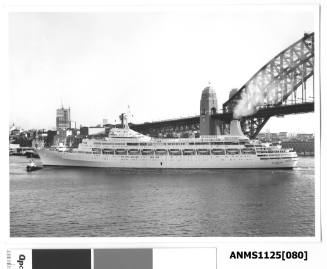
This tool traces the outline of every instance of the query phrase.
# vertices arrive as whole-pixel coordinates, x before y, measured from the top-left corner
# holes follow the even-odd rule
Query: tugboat
[[[41,167],[36,165],[34,161],[33,162],[33,158],[28,165],[26,167],[27,172],[30,172],[41,169]]]

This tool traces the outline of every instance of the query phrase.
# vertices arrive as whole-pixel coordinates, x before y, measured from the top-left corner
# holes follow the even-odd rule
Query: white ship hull
[[[277,168],[292,168],[296,166],[298,159],[297,157],[293,157],[276,159],[263,159],[255,155],[248,155],[244,154],[234,155],[209,155],[173,156],[169,155],[161,156],[153,155],[149,156],[137,155],[139,156],[126,155],[118,156],[120,155],[87,154],[72,152],[63,152],[44,149],[38,151],[38,153],[44,166],[64,166],[87,167],[123,168],[157,168],[190,169],[223,169],[248,168],[252,169]]]

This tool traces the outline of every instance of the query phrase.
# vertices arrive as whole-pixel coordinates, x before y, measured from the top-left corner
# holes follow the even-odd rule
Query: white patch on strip
[[[216,248],[153,248],[153,269],[200,269],[216,269],[216,263],[217,265],[216,256]]]

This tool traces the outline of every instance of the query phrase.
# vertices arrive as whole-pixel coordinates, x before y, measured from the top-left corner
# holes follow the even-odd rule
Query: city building
[[[9,130],[9,135],[14,135],[12,136],[17,135],[18,135],[22,132],[24,131],[20,128],[19,128],[13,123]]]
[[[266,142],[267,141],[266,136],[267,133],[260,133],[257,135],[257,139],[261,141]]]
[[[314,139],[314,134],[303,133],[299,133],[296,135],[296,139],[300,140],[301,141],[306,141]]]
[[[67,129],[71,128],[71,121],[70,108],[66,109],[62,106],[61,108],[57,109],[56,118],[56,128],[57,130],[62,129]]]
[[[288,133],[286,132],[279,132],[279,139],[282,141],[284,141],[288,139]]]

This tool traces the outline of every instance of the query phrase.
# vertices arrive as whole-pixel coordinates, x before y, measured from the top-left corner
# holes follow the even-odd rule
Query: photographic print
[[[193,8],[106,10],[99,12],[9,12],[9,59],[10,91],[9,147],[10,185],[10,237],[315,237],[315,174],[317,128],[320,116],[316,108],[319,96],[315,79],[315,54],[319,33],[315,31],[315,15],[313,6],[219,6],[212,8]]]

